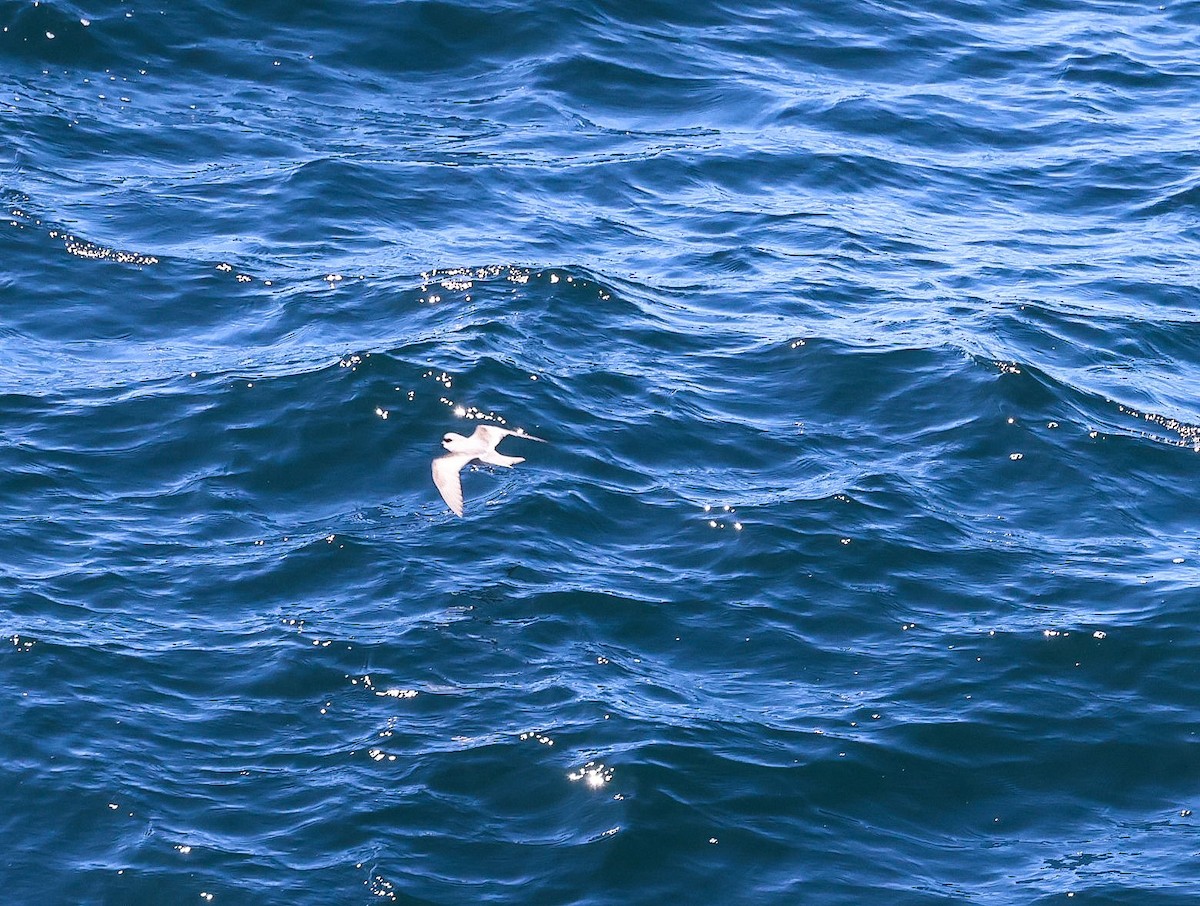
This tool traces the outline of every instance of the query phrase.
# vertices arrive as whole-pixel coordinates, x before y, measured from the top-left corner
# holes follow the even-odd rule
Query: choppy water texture
[[[1194,2],[669,3],[658,0],[301,3],[208,1],[150,6],[0,0],[0,497],[2,873],[9,903],[867,903],[1192,903],[1200,892],[1200,634],[1198,630],[1200,7]],[[480,419],[526,429],[549,443],[504,442],[523,465],[465,470],[466,518],[449,513],[429,479],[441,437]]]

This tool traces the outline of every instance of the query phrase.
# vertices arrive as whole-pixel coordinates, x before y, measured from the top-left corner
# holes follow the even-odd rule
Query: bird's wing
[[[513,433],[505,429],[491,425],[478,425],[474,432],[472,438],[481,442],[489,448],[494,449],[497,444],[506,436]]]
[[[431,468],[433,480],[442,497],[451,510],[460,517],[463,515],[464,505],[459,471],[474,457],[464,454],[449,454],[433,459]]]
[[[542,439],[520,431],[515,431],[492,425],[479,425],[476,429],[473,436],[485,442],[493,448],[506,436],[512,436],[524,439],[546,442]]]
[[[528,440],[531,440],[541,442],[546,442],[544,439],[534,436],[523,431],[510,431],[512,432],[507,432],[513,436]]]

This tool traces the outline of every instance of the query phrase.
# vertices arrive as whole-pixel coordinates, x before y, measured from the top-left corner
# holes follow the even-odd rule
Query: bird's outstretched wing
[[[431,468],[433,480],[442,497],[451,510],[460,517],[463,515],[464,505],[460,476],[460,470],[474,457],[464,454],[450,454],[433,459]]]
[[[543,439],[520,431],[515,431],[492,425],[479,425],[475,430],[473,437],[481,440],[494,448],[504,437],[511,436],[523,439],[545,442]]]
[[[545,443],[546,441],[539,437],[534,436],[523,431],[511,431],[507,432],[512,436],[528,440],[531,440]]]
[[[491,425],[478,425],[472,435],[472,439],[492,449],[506,436],[512,432],[505,429]]]

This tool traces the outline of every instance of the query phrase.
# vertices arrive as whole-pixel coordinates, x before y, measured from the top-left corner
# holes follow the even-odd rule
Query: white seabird
[[[506,435],[542,442],[546,441],[520,431],[512,431],[492,425],[478,425],[470,437],[450,432],[445,434],[441,444],[449,453],[432,461],[432,476],[435,484],[445,502],[456,515],[463,516],[464,503],[460,478],[460,470],[471,461],[476,459],[487,464],[509,467],[525,461],[523,457],[510,457],[496,452],[496,446]]]

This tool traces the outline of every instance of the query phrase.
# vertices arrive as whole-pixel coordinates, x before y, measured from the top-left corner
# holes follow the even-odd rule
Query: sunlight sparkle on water
[[[598,789],[612,780],[613,771],[602,763],[589,761],[580,770],[568,773],[568,779],[574,782],[583,781],[591,789]]]

